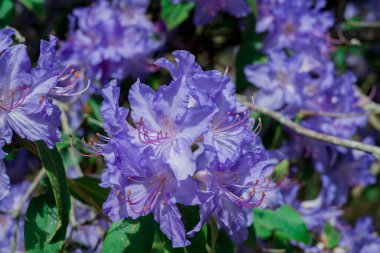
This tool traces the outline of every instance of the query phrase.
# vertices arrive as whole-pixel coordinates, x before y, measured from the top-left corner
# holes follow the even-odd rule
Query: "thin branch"
[[[320,116],[336,118],[347,118],[358,117],[362,117],[367,115],[369,114],[364,112],[358,113],[339,113],[320,111],[314,111],[304,110],[300,110],[298,114],[298,115],[302,117],[315,116]]]
[[[374,114],[380,114],[380,104],[378,104],[374,102],[367,96],[357,87],[355,89],[356,93],[360,98],[360,107]]]
[[[371,115],[369,118],[369,122],[372,127],[376,130],[380,132],[380,122],[378,118],[374,115]]]
[[[375,116],[380,114],[380,105],[372,101],[372,99],[366,95],[357,87],[356,87],[355,92],[356,90],[356,93],[360,98],[359,106],[363,108],[365,110],[371,113],[370,117],[369,118],[369,122],[370,124],[375,130],[380,131],[380,122],[378,118]]]
[[[374,155],[378,158],[380,158],[380,148],[378,147],[351,140],[341,138],[325,134],[312,130],[305,128],[302,126],[285,117],[281,114],[272,110],[255,105],[254,110],[260,113],[268,116],[277,121],[281,124],[291,129],[298,134],[302,135],[324,142],[331,143],[336,145],[343,146],[349,148],[363,151]],[[252,102],[245,96],[237,95],[239,101],[247,106],[251,106]]]

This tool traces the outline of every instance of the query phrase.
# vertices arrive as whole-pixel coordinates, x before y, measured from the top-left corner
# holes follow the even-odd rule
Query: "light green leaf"
[[[339,245],[340,240],[340,236],[338,231],[329,223],[327,222],[324,227],[324,234],[326,238],[326,245],[328,249],[330,249],[334,248]]]
[[[24,233],[26,252],[31,253],[60,252],[64,242],[66,234],[66,227],[61,226],[61,228],[57,231],[58,224],[61,222],[57,214],[58,212],[52,194],[44,194],[31,200],[26,213]],[[53,236],[54,234],[54,239],[50,240]]]
[[[140,217],[140,218],[136,220],[128,219],[121,220],[113,223],[109,229],[106,235],[102,252],[105,253],[147,253],[151,252],[152,247],[153,243],[156,225],[153,218],[150,214],[149,216]]]
[[[192,2],[174,4],[169,0],[161,0],[161,16],[165,23],[168,29],[171,30],[179,25],[186,20],[189,16],[192,10],[195,6],[196,5]]]
[[[11,0],[4,0],[0,1],[0,26],[4,26],[8,24],[10,24],[11,20],[15,13],[14,2]]]
[[[265,239],[269,238],[269,233],[279,232],[289,240],[294,240],[305,243],[309,243],[309,237],[306,225],[302,218],[294,209],[287,205],[284,205],[275,211],[269,210],[258,209],[254,209],[254,224],[257,235]]]

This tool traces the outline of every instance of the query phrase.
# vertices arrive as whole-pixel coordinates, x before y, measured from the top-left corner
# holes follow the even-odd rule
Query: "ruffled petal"
[[[58,128],[60,121],[60,112],[57,106],[52,105],[48,105],[39,112],[37,113],[25,113],[26,109],[33,110],[34,106],[31,108],[27,108],[27,105],[23,105],[26,107],[21,109],[13,110],[6,115],[6,119],[8,123],[17,134],[22,138],[27,138],[32,141],[41,140],[45,141],[48,146],[51,147],[60,140],[60,132]]]
[[[7,49],[11,46],[13,42],[12,37],[14,35],[15,31],[14,29],[0,29],[0,52]]]
[[[167,161],[170,165],[177,180],[184,180],[193,175],[195,171],[196,167],[195,162],[192,158],[191,148],[189,143],[184,139],[176,139],[170,147],[168,155],[166,158]]]
[[[109,84],[108,83],[102,91],[102,94],[104,99],[103,103],[100,109],[100,112],[104,120],[104,126],[107,132],[111,134],[114,134],[118,132],[123,130],[127,131],[127,125],[126,119],[128,115],[129,110],[125,108],[119,106],[120,89],[117,85],[117,80],[112,80]]]
[[[16,88],[22,85],[31,85],[32,81],[32,77],[29,73],[31,68],[31,64],[26,49],[26,45],[17,45],[11,47],[2,54],[0,58],[0,84],[1,82],[0,90],[0,94],[8,94],[11,90]]]
[[[185,229],[181,219],[181,215],[176,205],[169,202],[159,203],[159,207],[155,209],[154,217],[156,221],[160,224],[160,228],[163,233],[172,241],[172,248],[181,248],[190,245],[190,242],[186,238]]]
[[[153,104],[153,100],[155,96],[155,92],[153,89],[137,80],[137,81],[131,88],[129,92],[129,100],[132,110],[131,115],[135,123],[143,119],[145,125],[146,125],[151,129],[158,131],[162,129],[161,128],[156,121],[156,115],[154,115],[154,111],[152,110]]]

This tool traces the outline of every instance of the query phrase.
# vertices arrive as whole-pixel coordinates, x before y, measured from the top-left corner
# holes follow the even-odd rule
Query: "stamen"
[[[103,154],[99,151],[93,150],[88,149],[89,152],[94,152],[91,154],[84,154],[80,152],[75,148],[73,144],[72,135],[70,135],[69,138],[71,150],[78,155],[84,157],[95,157],[101,155]],[[83,137],[82,139],[82,143],[87,146],[90,146],[91,148],[91,145],[87,144],[84,139]]]
[[[161,142],[169,141],[170,137],[168,133],[166,131],[164,135],[162,130],[156,131],[151,130],[147,128],[143,121],[143,117],[141,117],[139,122],[136,123],[136,128],[138,132],[139,141],[145,144],[151,144],[158,145],[163,143]]]
[[[75,71],[75,69],[70,67],[72,66],[71,65],[67,65],[58,76],[57,80],[59,84],[51,89],[49,92],[50,95],[61,96],[75,96],[83,94],[85,92],[89,89],[90,85],[90,80],[88,81],[87,86],[83,89],[77,92],[73,92],[74,89],[78,86],[79,82],[80,71]]]
[[[22,84],[16,88],[16,91],[11,89],[10,93],[10,96],[7,96],[7,94],[2,94],[0,95],[6,96],[1,99],[0,100],[0,109],[7,111],[11,111],[13,109],[20,107],[24,102],[26,98],[30,93],[30,88],[32,88],[28,85]],[[15,99],[16,94],[19,95],[18,98]]]

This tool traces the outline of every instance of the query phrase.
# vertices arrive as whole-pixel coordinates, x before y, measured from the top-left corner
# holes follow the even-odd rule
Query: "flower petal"
[[[163,233],[172,241],[172,248],[181,248],[190,245],[190,242],[186,238],[185,229],[181,219],[181,215],[178,209],[175,204],[170,203],[171,202],[159,203],[159,207],[155,209],[154,217],[157,222],[160,223],[160,228]]]

